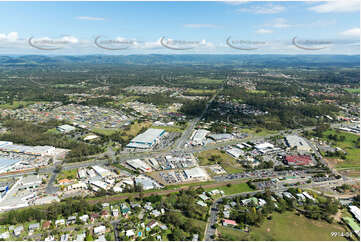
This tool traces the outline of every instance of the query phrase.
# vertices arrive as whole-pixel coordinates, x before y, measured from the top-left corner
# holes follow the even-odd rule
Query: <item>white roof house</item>
[[[65,223],[65,219],[60,219],[55,221],[55,225],[64,225]]]
[[[199,201],[198,200],[196,204],[201,205],[199,206],[206,207],[207,205],[207,204],[200,200]]]
[[[199,197],[204,201],[208,199],[210,198],[208,196],[204,194],[200,194]]]
[[[15,231],[13,231],[15,236],[19,236],[24,230],[24,227],[21,225],[17,227],[13,230]]]
[[[93,230],[95,235],[96,233],[97,235],[100,234],[104,234],[106,231],[106,227],[102,225],[97,227],[96,228],[95,226]]]
[[[10,235],[9,231],[7,231],[0,234],[0,239],[4,239],[4,240],[9,238],[10,236]]]
[[[305,201],[306,199],[306,198],[302,193],[299,193],[295,195],[298,197],[298,200]]]
[[[131,237],[135,235],[134,231],[131,229],[132,230],[127,230],[126,232],[126,236],[129,237]]]
[[[85,221],[86,223],[89,218],[89,215],[85,214],[86,215],[79,216],[79,219],[85,223]]]
[[[303,195],[307,198],[315,202],[316,202],[316,199],[306,192],[303,192]]]

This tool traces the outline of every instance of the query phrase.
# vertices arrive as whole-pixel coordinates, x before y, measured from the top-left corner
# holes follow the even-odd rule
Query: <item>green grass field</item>
[[[248,133],[249,135],[262,136],[271,135],[277,133],[277,131],[270,130],[262,128],[254,128],[250,129],[243,129],[240,131]]]
[[[196,154],[196,155],[199,160],[199,164],[202,166],[212,165],[217,163],[218,161],[225,170],[226,172],[231,174],[234,173],[242,172],[244,170],[241,165],[241,164],[237,162],[234,158],[224,153],[223,153],[219,150],[208,150]],[[212,160],[212,157],[218,157],[214,160]]]
[[[98,134],[107,136],[111,135],[119,130],[115,129],[111,129],[101,128],[93,128],[92,131],[93,132]]]
[[[187,89],[187,91],[183,94],[188,95],[186,94],[199,95],[211,95],[215,93],[217,91],[215,90],[199,89]]]
[[[150,128],[161,129],[162,129],[166,131],[167,132],[182,132],[185,130],[182,127],[178,126],[153,126]]]
[[[360,88],[345,88],[346,91],[350,93],[357,94],[355,93],[360,93]]]
[[[272,220],[265,220],[263,224],[259,227],[251,227],[249,233],[234,230],[230,228],[226,228],[219,226],[219,232],[227,236],[227,239],[234,240],[244,240],[267,241],[279,240],[282,241],[328,241],[335,240],[333,241],[347,240],[343,237],[332,237],[330,232],[346,232],[346,229],[342,226],[336,223],[330,224],[324,221],[311,220],[304,217],[295,215],[293,212],[286,212],[282,214],[274,212]]]
[[[68,170],[63,170],[58,174],[56,178],[58,179],[56,180],[67,179],[73,179],[77,178],[77,169],[72,169]]]
[[[32,101],[13,101],[13,103],[11,104],[0,104],[0,109],[18,109],[16,108],[24,107],[31,104],[36,103]]]
[[[341,162],[336,165],[336,168],[359,168],[360,166],[360,148],[355,147],[355,143],[352,142],[357,140],[359,137],[358,135],[350,133],[340,131],[332,130],[328,130],[323,133],[325,139],[329,142],[333,143],[335,147],[339,147],[342,149],[347,152],[346,159],[345,161]],[[335,134],[339,136],[341,135],[345,136],[345,140],[343,141],[336,141],[330,140],[326,137],[331,134],[335,136]]]
[[[220,79],[216,79],[202,78],[196,78],[198,79],[193,80],[195,79],[188,81],[194,83],[209,84],[220,84],[224,81]]]
[[[253,189],[249,187],[247,183],[240,183],[238,184],[230,184],[232,185],[228,187],[226,184],[226,186],[222,186],[215,188],[208,188],[204,190],[209,191],[216,189],[225,191],[224,192],[226,196],[227,195],[238,193],[248,192],[253,191]]]

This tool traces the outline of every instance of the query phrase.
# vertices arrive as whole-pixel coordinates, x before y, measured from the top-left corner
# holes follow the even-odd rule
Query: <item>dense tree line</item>
[[[42,146],[48,145],[53,146],[60,148],[70,149],[70,151],[67,155],[68,160],[75,158],[80,158],[86,156],[95,154],[103,151],[102,147],[98,145],[88,144],[84,142],[76,141],[65,137],[61,134],[56,133],[52,132],[48,132],[48,130],[54,128],[60,124],[61,122],[53,120],[44,123],[36,124],[29,122],[17,120],[7,120],[2,124],[6,127],[11,131],[0,135],[0,140],[4,140],[11,141],[15,143],[33,146],[39,145]]]
[[[79,216],[89,212],[97,212],[101,211],[102,207],[100,204],[92,205],[82,199],[70,198],[58,203],[53,203],[47,206],[36,208],[31,207],[22,209],[12,210],[1,215],[0,224],[15,224],[29,222],[35,220],[39,222],[42,220],[56,220],[60,216],[67,217],[72,215],[77,212]]]

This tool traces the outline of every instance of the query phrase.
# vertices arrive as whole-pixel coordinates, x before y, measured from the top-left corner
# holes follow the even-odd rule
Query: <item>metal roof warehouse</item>
[[[132,147],[136,146],[136,148],[140,148],[136,145],[133,146],[133,144],[138,144],[145,145],[149,147],[150,147],[155,144],[158,138],[162,136],[165,132],[163,129],[157,129],[151,128],[149,129],[143,133],[138,135],[130,141],[130,143],[126,146],[128,147]]]

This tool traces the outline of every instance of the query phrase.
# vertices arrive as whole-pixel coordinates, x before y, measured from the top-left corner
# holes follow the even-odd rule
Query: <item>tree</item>
[[[61,164],[57,164],[54,171],[56,173],[60,173],[62,169],[62,165]]]
[[[89,231],[85,239],[85,241],[93,241],[94,240],[92,235]]]

